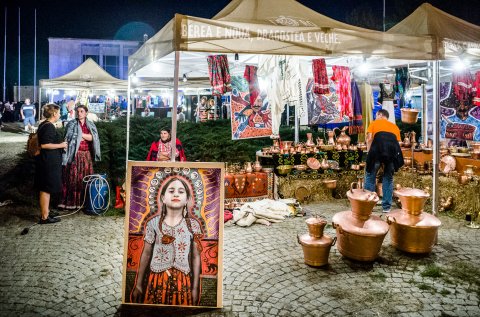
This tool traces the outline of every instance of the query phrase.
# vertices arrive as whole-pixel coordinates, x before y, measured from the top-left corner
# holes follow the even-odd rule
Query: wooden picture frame
[[[223,280],[222,275],[223,267],[224,163],[129,161],[127,167],[126,194],[125,241],[123,267],[122,304],[191,307],[222,307]]]

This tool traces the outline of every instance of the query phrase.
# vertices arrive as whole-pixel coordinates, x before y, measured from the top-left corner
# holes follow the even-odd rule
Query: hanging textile
[[[353,114],[352,106],[351,87],[351,81],[350,68],[343,66],[333,66],[333,75],[331,79],[336,82],[337,89],[337,93],[339,97],[340,103],[340,116],[342,117],[345,115],[351,118]]]
[[[284,56],[279,61],[280,76],[281,80],[280,87],[280,93],[284,102],[290,106],[294,106],[301,125],[306,125],[308,122],[308,118],[306,102],[306,90],[307,82],[305,79],[307,77],[298,57],[294,56]]]
[[[244,73],[244,77],[247,81],[249,86],[249,95],[250,105],[254,105],[255,101],[260,93],[257,74],[257,68],[256,66],[246,65]]]
[[[229,69],[228,60],[226,55],[212,55],[207,57],[209,76],[210,81],[212,88],[212,96],[221,96],[227,92],[231,91],[231,78]]]
[[[395,68],[396,75],[395,76],[395,88],[394,86],[395,91],[399,94],[399,107],[401,108],[405,107],[406,102],[405,101],[405,96],[410,86],[410,79],[408,67],[402,67],[400,68]]]
[[[462,72],[453,72],[452,77],[452,82],[454,86],[454,92],[455,96],[459,102],[469,103],[473,96],[473,90],[472,92],[473,84],[473,80],[471,75],[468,69],[467,69]]]
[[[327,71],[325,60],[326,59],[320,58],[322,59],[313,59],[312,62],[312,68],[314,80],[314,93],[319,94],[327,94],[331,91],[329,91],[329,87]]]
[[[363,133],[362,108],[362,103],[359,90],[356,82],[352,79],[351,84],[352,103],[353,111],[353,115],[350,119],[349,128],[349,133],[350,135],[354,134]]]
[[[270,105],[271,117],[272,137],[279,137],[279,130],[282,112],[284,111],[285,103],[280,99],[281,94],[279,82],[281,81],[281,72],[279,67],[279,63],[284,57],[276,55],[270,56],[264,55],[260,55],[258,64],[257,75],[264,79],[266,84],[266,92],[268,101]]]
[[[473,104],[480,107],[480,71],[477,71],[475,77],[476,78],[475,83],[475,94],[473,100]]]
[[[373,117],[372,113],[374,106],[374,101],[372,87],[367,83],[362,83],[359,88],[359,92],[362,105],[362,114],[363,132],[359,134],[358,139],[359,142],[366,142],[364,130],[366,131],[371,122]]]

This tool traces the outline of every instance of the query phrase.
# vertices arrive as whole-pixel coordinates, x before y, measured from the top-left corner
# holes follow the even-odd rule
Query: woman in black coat
[[[62,150],[67,147],[67,142],[63,142],[57,134],[54,124],[60,117],[60,107],[54,104],[48,104],[44,107],[43,116],[47,119],[40,124],[37,131],[38,139],[41,148],[40,153],[35,159],[36,163],[35,186],[40,192],[39,200],[41,212],[41,218],[38,224],[46,224],[58,222],[60,219],[49,216],[50,197],[52,193],[59,193],[62,189]]]

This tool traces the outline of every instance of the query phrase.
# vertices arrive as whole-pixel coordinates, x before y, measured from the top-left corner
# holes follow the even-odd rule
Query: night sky
[[[211,18],[230,2],[228,0],[204,1],[178,0],[171,1],[163,0],[138,0],[134,1],[122,0],[99,0],[95,1],[59,0],[51,1],[39,0],[35,1],[7,0],[1,8],[1,77],[0,84],[3,88],[4,24],[4,8],[7,7],[7,89],[11,94],[12,88],[18,81],[18,8],[21,9],[21,85],[33,85],[34,49],[34,10],[37,9],[37,80],[48,78],[48,37],[55,37],[141,40],[144,33],[152,36],[177,13],[207,18]],[[382,30],[382,0],[315,0],[300,0],[299,2],[320,13],[340,21],[371,28]],[[480,0],[430,0],[432,5],[469,22],[480,25]],[[411,13],[425,1],[409,0],[386,0],[386,15],[387,29]]]

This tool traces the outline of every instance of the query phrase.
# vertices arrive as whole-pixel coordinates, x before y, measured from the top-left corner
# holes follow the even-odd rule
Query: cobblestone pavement
[[[0,250],[0,316],[186,316],[460,316],[480,316],[479,300],[480,270],[480,230],[468,229],[459,221],[443,217],[438,242],[431,254],[424,256],[406,255],[389,246],[389,234],[385,239],[378,259],[371,263],[353,262],[341,256],[334,246],[331,250],[328,267],[319,269],[306,266],[303,262],[303,253],[295,235],[307,231],[304,217],[297,217],[269,226],[257,225],[247,228],[233,226],[225,228],[224,243],[224,309],[178,309],[121,305],[123,247],[124,243],[124,219],[120,217],[98,217],[76,214],[57,224],[32,227],[28,235],[19,235],[28,222],[24,219],[9,219],[0,228],[1,243]],[[333,203],[307,205],[308,209],[318,212],[330,220],[334,213],[348,209],[346,200]],[[334,237],[336,231],[328,225],[324,233]]]

